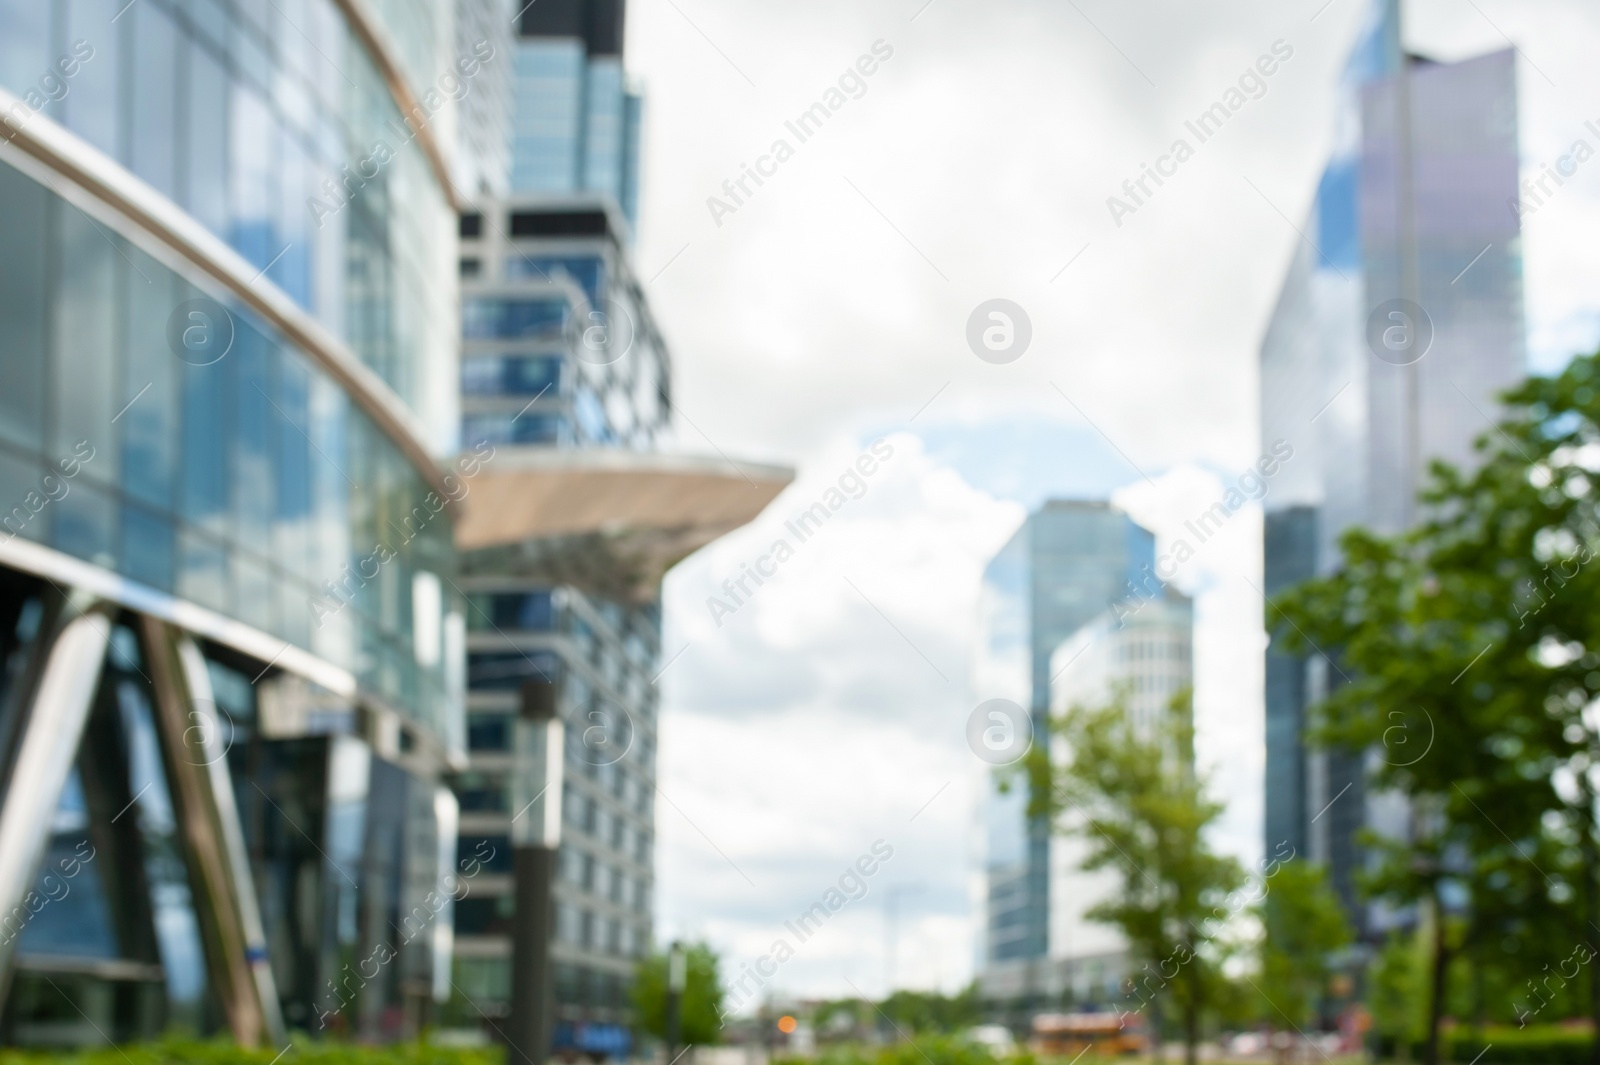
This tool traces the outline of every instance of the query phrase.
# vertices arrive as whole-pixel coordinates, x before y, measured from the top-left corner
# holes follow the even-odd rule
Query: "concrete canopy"
[[[471,481],[470,492],[462,499],[454,533],[464,576],[495,575],[571,584],[598,594],[634,601],[651,601],[666,570],[701,547],[754,519],[793,479],[793,469],[724,459],[650,452],[502,447]]]

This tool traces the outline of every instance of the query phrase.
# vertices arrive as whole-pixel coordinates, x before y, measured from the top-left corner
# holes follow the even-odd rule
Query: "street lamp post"
[[[507,1034],[510,1065],[543,1065],[550,1052],[553,987],[550,945],[553,939],[554,909],[552,893],[559,853],[565,745],[563,725],[557,713],[557,688],[547,681],[524,684],[519,718],[516,723],[515,766],[512,792],[519,812],[513,817],[510,833],[514,864],[515,915],[513,920],[511,1008]]]
[[[687,985],[687,958],[681,942],[673,941],[668,956],[668,974],[665,1018],[667,1065],[673,1065],[680,1053],[682,997]]]

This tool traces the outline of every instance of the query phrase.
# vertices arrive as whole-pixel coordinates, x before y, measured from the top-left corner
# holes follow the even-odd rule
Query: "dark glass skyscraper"
[[[1266,500],[1265,591],[1269,597],[1300,580],[1338,568],[1337,538],[1354,524],[1393,534],[1417,521],[1416,495],[1431,459],[1471,466],[1473,439],[1492,428],[1499,393],[1525,374],[1521,249],[1517,216],[1518,150],[1514,52],[1509,50],[1453,63],[1437,63],[1403,51],[1398,0],[1376,0],[1344,74],[1335,153],[1324,173],[1261,349],[1262,440],[1286,440],[1296,449]],[[1284,843],[1330,866],[1334,882],[1356,914],[1354,875],[1361,861],[1355,838],[1363,826],[1400,834],[1408,830],[1408,812],[1365,791],[1360,753],[1314,752],[1305,747],[1306,711],[1339,677],[1325,659],[1289,657],[1273,646],[1266,658],[1266,846],[1269,853]]]

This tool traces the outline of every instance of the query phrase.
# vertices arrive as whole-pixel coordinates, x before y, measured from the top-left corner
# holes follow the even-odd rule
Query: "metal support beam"
[[[34,697],[19,732],[17,753],[4,795],[0,797],[0,925],[6,915],[31,912],[25,905],[49,842],[53,817],[77,754],[100,678],[111,631],[113,607],[101,603],[64,624],[50,645]],[[4,1001],[19,935],[0,933],[0,1002]]]
[[[209,976],[235,1039],[244,1046],[256,1046],[266,1037],[277,1047],[287,1042],[282,1014],[268,959],[264,931],[227,763],[226,723],[216,707],[203,657],[189,635],[153,617],[142,617],[141,628],[156,696],[157,728],[178,823],[189,861]]]
[[[557,862],[557,849],[538,846],[513,847],[515,908],[513,920],[511,1010],[507,1027],[508,1065],[541,1065],[549,1059],[553,1005],[552,967],[550,957],[554,918],[552,888]]]
[[[554,994],[550,947],[554,937],[553,885],[558,864],[561,829],[565,747],[563,722],[558,715],[559,690],[551,683],[529,682],[523,686],[517,732],[513,794],[521,812],[513,818],[510,835],[513,848],[515,907],[512,934],[511,1010],[508,1028],[508,1065],[542,1065],[550,1056]],[[524,803],[523,791],[533,796]]]

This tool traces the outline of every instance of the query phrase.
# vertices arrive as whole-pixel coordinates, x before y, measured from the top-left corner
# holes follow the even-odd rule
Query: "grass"
[[[504,1065],[504,1050],[496,1047],[459,1047],[412,1043],[370,1045],[307,1040],[290,1044],[288,1051],[241,1048],[226,1040],[201,1041],[193,1039],[173,1038],[147,1043],[77,1049],[0,1048],[0,1065],[274,1065],[392,1065]]]

